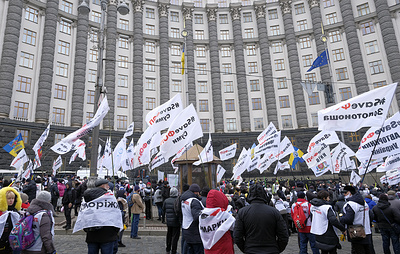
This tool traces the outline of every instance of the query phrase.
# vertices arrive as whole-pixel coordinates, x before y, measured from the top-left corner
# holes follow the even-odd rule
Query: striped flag
[[[184,54],[185,48],[185,44],[183,44],[183,47],[181,61],[181,67],[182,73],[180,74],[184,75],[185,69],[185,52]]]

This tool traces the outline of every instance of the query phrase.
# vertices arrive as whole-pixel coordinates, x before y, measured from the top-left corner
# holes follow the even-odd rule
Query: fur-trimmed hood
[[[7,200],[6,198],[6,194],[8,191],[12,191],[15,195],[15,197],[14,206],[17,211],[21,210],[22,200],[19,193],[13,188],[11,187],[5,187],[1,189],[0,190],[0,211],[2,211],[3,212],[8,210]]]

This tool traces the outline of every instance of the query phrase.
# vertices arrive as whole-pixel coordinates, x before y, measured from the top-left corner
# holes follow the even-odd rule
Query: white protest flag
[[[385,121],[382,127],[374,127],[369,129],[365,134],[361,140],[359,148],[356,154],[357,158],[361,161],[361,160],[370,159],[371,153],[373,154],[372,159],[377,159],[382,158],[393,155],[399,153],[400,141],[400,113],[398,112]],[[375,144],[377,144],[375,149],[374,151]]]
[[[274,154],[264,154],[264,155],[259,161],[257,168],[259,169],[260,173],[261,174],[268,169],[271,164],[275,161],[277,160]]]
[[[33,170],[34,170],[40,167],[41,166],[41,162],[38,154],[35,154],[35,158],[33,164]]]
[[[331,159],[330,150],[329,146],[325,143],[321,143],[320,145],[313,146],[313,147],[309,153],[303,155],[302,158],[304,159],[308,166],[310,168],[314,167],[323,162]]]
[[[331,151],[331,155],[333,166],[333,173],[340,173],[341,170],[346,170],[346,169],[351,167],[351,162],[350,157],[355,155],[355,154],[348,146],[341,142],[339,142],[339,144]]]
[[[386,158],[384,163],[377,168],[377,172],[385,172],[389,170],[395,169],[396,168],[400,168],[400,154],[396,154],[396,155],[389,156]]]
[[[75,162],[76,157],[77,157],[79,152],[77,151],[79,150],[75,150],[73,154],[71,155],[69,163],[70,165],[74,160]]]
[[[123,166],[123,171],[125,171],[125,170],[128,165],[130,170],[131,169],[133,168],[134,154],[134,148],[135,148],[133,139],[132,139],[126,150],[126,161],[125,163],[127,166]]]
[[[398,168],[394,169],[393,169],[386,172],[386,178],[388,185],[397,185],[400,181],[400,169]]]
[[[278,154],[275,155],[277,159],[278,160],[285,157],[285,156],[289,155],[294,152],[295,152],[294,148],[290,140],[285,136],[283,140],[280,143],[279,150]]]
[[[62,161],[61,155],[59,155],[55,161],[54,160],[52,168],[53,172],[53,176],[57,175],[56,174],[57,169],[59,169],[62,165],[63,164]]]
[[[273,174],[276,175],[279,170],[280,166],[280,164],[281,164],[279,160],[278,161],[274,170]]]
[[[30,164],[31,166],[31,162],[23,173],[22,172],[21,178],[24,179],[29,179],[30,175],[33,170],[33,163],[31,168]]]
[[[84,147],[80,147],[77,149],[78,153],[78,157],[82,159],[84,162],[86,159],[86,154],[85,147],[87,146],[82,146]]]
[[[263,143],[263,141],[271,135],[276,133],[277,131],[276,127],[275,126],[271,121],[270,123],[266,129],[260,134],[259,135],[257,138],[257,139],[259,143],[259,144]]]
[[[327,172],[330,171],[332,171],[332,169],[330,161],[323,161],[323,162],[318,164],[317,166],[311,167],[311,169],[315,175],[317,177],[321,176]]]
[[[22,166],[27,162],[29,161],[29,159],[25,151],[25,149],[22,149],[13,160],[10,165],[11,167],[18,168]]]
[[[220,164],[217,166],[217,180],[216,180],[218,184],[222,179],[222,178],[224,175],[226,171]]]
[[[50,149],[59,154],[64,154],[68,152],[72,149],[72,145],[75,141],[89,133],[93,128],[99,125],[102,120],[106,115],[110,109],[108,104],[107,97],[105,96],[95,114],[93,118],[88,122],[81,127],[81,128],[70,134],[52,147]]]
[[[328,145],[336,143],[339,143],[340,141],[335,131],[322,131],[319,133],[310,140],[307,150],[307,152],[310,152],[313,146],[323,143],[327,144]]]
[[[239,155],[238,159],[237,159],[236,163],[237,165],[239,161],[243,159],[242,158],[248,153],[248,151],[244,146],[240,154]],[[234,167],[233,166],[232,172],[234,173],[236,172],[236,168]]]
[[[153,137],[154,137],[159,140],[153,140],[156,141],[160,141],[159,135],[161,134],[158,132],[153,132],[152,127],[148,127],[145,131],[141,136],[138,141],[135,147],[135,151],[136,155],[135,157],[136,163],[134,163],[138,166],[146,165],[150,163],[150,156],[151,146],[156,147],[158,146],[152,142]]]
[[[158,151],[157,147],[159,147],[162,137],[161,133],[162,132],[158,131],[157,132],[156,131],[152,137],[151,141],[149,145],[150,153],[150,157],[153,157],[156,153],[157,155]]]
[[[237,143],[235,143],[219,151],[220,158],[222,161],[235,157],[236,152],[237,148]]]
[[[250,172],[257,168],[260,156],[261,155],[255,155],[251,160],[249,167],[247,169],[248,172]]]
[[[134,130],[134,122],[132,122],[128,127],[126,131],[125,132],[123,137],[126,138],[132,135]]]
[[[161,179],[161,181],[164,181],[164,172],[159,170],[158,173],[158,183]]]
[[[247,151],[244,147],[241,154],[241,156],[239,156],[238,160],[233,169],[234,174],[232,178],[233,179],[234,179],[238,176],[239,176],[244,172],[245,172],[250,165],[251,161],[251,157],[249,151],[251,150]]]
[[[275,156],[279,151],[280,141],[281,135],[281,131],[279,131],[269,136],[261,143],[256,146],[254,152],[256,154],[273,153]]]
[[[348,181],[354,185],[356,185],[361,179],[361,177],[354,171],[353,170],[350,177],[350,181]]]
[[[204,148],[200,153],[198,156],[199,158],[200,159],[192,164],[196,166],[197,166],[203,163],[205,163],[213,161],[213,156],[214,156],[213,152],[213,148],[212,143],[211,134],[209,134],[209,138]]]
[[[279,170],[289,169],[290,167],[289,162],[287,161],[283,163],[282,163],[278,160],[277,164],[274,171],[274,175],[276,175]]]
[[[363,127],[380,127],[385,120],[395,91],[398,83],[396,83],[375,89],[352,98],[325,109],[318,111],[318,120],[319,130],[325,130],[344,131],[355,132]]]
[[[99,143],[98,151],[97,166],[98,171],[100,169],[102,169],[102,160],[103,156],[101,154],[102,147]]]
[[[35,163],[39,168],[41,164],[40,160],[42,155],[42,154],[41,150],[44,143],[48,136],[50,129],[50,123],[41,135],[33,147],[34,148],[32,148],[35,153],[35,160],[37,160],[37,162]]]
[[[108,137],[104,148],[104,152],[102,158],[102,166],[109,170],[112,170],[112,154],[111,141]],[[101,168],[100,170],[102,171]]]
[[[388,183],[387,178],[387,177],[388,176],[384,175],[380,178],[380,182],[383,184],[386,183],[387,184]]]
[[[172,168],[174,169],[174,173],[176,173],[178,169],[179,168],[174,165],[174,162],[185,153],[191,148],[193,147],[193,143],[191,142],[187,144],[179,150],[171,161]]]
[[[127,140],[126,138],[122,138],[116,146],[113,153],[114,175],[119,170],[124,162],[122,161],[126,160],[126,146]]]
[[[168,162],[162,155],[158,153],[153,159],[150,164],[150,171],[164,164],[164,163]]]
[[[383,163],[384,163],[384,160],[382,159],[372,159],[368,167],[368,169],[366,173],[366,168],[368,164],[369,159],[367,159],[363,161],[360,161],[360,166],[358,168],[360,176],[370,172],[374,169],[376,168]]]
[[[147,124],[151,127],[154,132],[163,130],[169,127],[175,119],[183,110],[183,106],[180,92],[168,101],[152,110],[146,115],[145,119]]]
[[[167,159],[174,155],[186,144],[199,138],[203,136],[203,133],[197,113],[193,105],[192,104],[187,107],[180,113],[179,113],[175,119],[171,124],[167,132],[163,136],[162,140],[160,144],[160,153]]]

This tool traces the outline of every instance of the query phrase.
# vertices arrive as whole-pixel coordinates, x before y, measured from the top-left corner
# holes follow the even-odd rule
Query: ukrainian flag
[[[21,133],[19,135],[6,145],[2,148],[6,151],[15,157],[17,156],[17,152],[25,148],[23,140]]]
[[[301,150],[296,147],[293,146],[293,147],[295,151],[296,152],[293,152],[290,156],[289,160],[288,161],[292,168],[294,169],[296,164],[299,162],[304,162],[304,159],[302,159],[303,154],[304,154]]]
[[[185,69],[185,55],[184,51],[185,49],[185,45],[183,45],[182,55],[181,60],[181,67],[182,73],[180,74],[184,75]]]

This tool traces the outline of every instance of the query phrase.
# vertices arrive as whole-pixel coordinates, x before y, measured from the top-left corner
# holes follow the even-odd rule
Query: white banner
[[[247,170],[249,172],[254,171],[252,170],[257,169],[258,164],[260,156],[261,155],[255,155],[251,160],[250,164]]]
[[[191,104],[181,112],[171,124],[166,134],[164,135],[160,145],[160,153],[167,159],[176,154],[184,145],[189,143],[203,136],[203,134],[199,119],[196,111],[193,105]]]
[[[280,140],[281,135],[281,131],[279,131],[275,133],[266,138],[263,142],[256,146],[255,150],[255,154],[263,154],[267,152],[276,154],[279,152]]]
[[[57,175],[56,174],[57,169],[58,169],[62,166],[63,162],[62,164],[62,159],[60,155],[59,155],[55,161],[54,160],[52,168],[53,170],[53,176]]]
[[[77,157],[79,152],[77,151],[79,150],[75,150],[73,154],[72,154],[70,158],[69,163],[70,165],[74,160],[75,162],[75,160]]]
[[[193,147],[193,143],[191,142],[188,144],[187,144],[179,150],[171,161],[172,168],[174,169],[174,173],[177,173],[178,167],[177,168],[174,164],[174,162],[184,154],[191,148]]]
[[[97,169],[98,171],[101,167],[102,169],[102,157],[101,153],[102,147],[99,143],[98,152],[97,165]]]
[[[37,169],[37,168],[41,167],[41,162],[39,157],[36,153],[35,158],[33,162],[33,170]]]
[[[352,166],[350,157],[354,156],[355,154],[348,146],[341,142],[339,142],[339,143],[331,152],[332,161],[333,165],[333,173],[340,173],[341,170],[345,170],[345,171],[351,167]]]
[[[83,229],[93,227],[102,227],[107,226],[119,228],[121,230],[123,229],[123,225],[122,214],[117,201],[115,197],[112,193],[107,192],[107,193],[100,197],[89,202],[83,201],[80,207],[79,213],[76,222],[74,226],[73,233],[74,233]]]
[[[356,185],[361,179],[361,177],[354,171],[353,170],[350,177],[350,181],[348,181],[354,185]]]
[[[169,160],[165,160],[165,159],[161,154],[157,154],[153,159],[150,164],[150,171],[151,171],[156,168],[166,163]]]
[[[278,159],[278,161],[274,170],[274,175],[276,175],[278,171],[282,170],[283,171],[285,169],[289,169],[290,167],[290,166],[287,160],[287,162],[281,163]]]
[[[250,155],[248,151],[244,148],[243,149],[240,156],[239,157],[237,162],[233,169],[233,171],[234,175],[233,175],[232,179],[234,179],[238,176],[239,176],[244,172],[245,172],[250,165],[251,161]]]
[[[112,166],[112,151],[110,138],[107,138],[102,159],[102,166],[111,171],[113,169]],[[102,167],[99,172],[102,173]]]
[[[169,183],[170,187],[178,187],[179,183],[179,175],[175,174],[167,174],[167,179]]]
[[[34,148],[32,148],[36,155],[39,155],[38,154],[39,150],[41,149],[44,143],[48,136],[50,129],[50,123],[41,135],[33,147]],[[37,156],[39,161],[40,164],[40,160],[39,156]]]
[[[277,160],[277,158],[273,155],[275,154],[264,154],[264,155],[259,161],[258,168],[261,174],[268,169],[271,164]]]
[[[257,138],[257,139],[259,143],[259,144],[264,143],[262,142],[266,140],[265,139],[269,137],[269,136],[274,134],[277,133],[277,129],[276,128],[272,122],[270,122],[270,123],[266,129],[260,134],[259,135]]]
[[[217,180],[216,180],[218,184],[222,179],[222,178],[226,171],[221,165],[218,165],[217,168]]]
[[[386,172],[386,179],[388,184],[391,185],[397,185],[400,181],[400,169],[393,169]]]
[[[302,158],[304,159],[308,166],[310,168],[314,167],[323,162],[331,159],[330,150],[329,146],[327,144],[323,143],[322,144],[314,146],[313,147],[309,153],[303,155]]]
[[[373,159],[370,164],[369,164],[367,173],[371,172],[372,170],[376,168],[383,163],[384,163],[384,160],[382,159]],[[363,161],[359,161],[361,162],[359,168],[358,166],[359,174],[364,176],[366,168],[368,164],[368,159],[367,159]]]
[[[145,119],[147,124],[151,127],[154,132],[163,130],[169,127],[177,116],[183,111],[183,106],[180,93],[178,93],[172,98],[168,101],[152,110],[147,114]]]
[[[388,183],[387,176],[386,175],[382,175],[384,176],[380,177],[380,180],[381,184],[387,183],[386,184]]]
[[[12,161],[10,166],[16,168],[16,169],[22,166],[27,162],[29,161],[29,159],[25,151],[25,149],[21,149],[23,150],[20,150],[16,157]]]
[[[200,153],[198,156],[199,158],[200,159],[192,164],[196,166],[197,166],[203,163],[205,163],[213,161],[213,148],[212,143],[211,134],[209,134],[209,138],[204,148]]]
[[[280,152],[276,155],[277,160],[279,160],[294,152],[295,152],[294,148],[290,140],[285,136],[283,140],[280,142],[279,151]]]
[[[237,143],[235,143],[219,151],[220,158],[222,161],[235,157],[236,152],[237,148]]]
[[[125,132],[123,137],[126,138],[132,135],[134,130],[134,122],[132,122],[128,127],[126,131]]]
[[[328,145],[336,143],[339,143],[340,141],[335,131],[322,131],[319,133],[310,140],[307,150],[307,152],[310,152],[313,147],[322,143],[324,143]]]
[[[31,172],[33,172],[33,168],[32,170],[33,167],[28,166],[21,176],[22,179],[29,179]],[[31,165],[30,163],[29,165]]]
[[[123,137],[116,146],[113,152],[113,157],[114,171],[114,175],[120,169],[125,162],[127,157],[126,156],[126,147],[127,139]]]
[[[135,167],[133,166],[134,160],[134,148],[135,148],[133,139],[132,139],[126,150],[126,154],[127,158],[126,164],[129,165],[129,169],[133,169]],[[123,170],[125,170],[124,168]]]
[[[158,173],[158,183],[161,179],[161,181],[164,181],[164,172],[163,172],[159,170]]]
[[[377,169],[377,172],[385,172],[389,170],[395,169],[396,168],[400,168],[400,154],[396,154],[396,155],[389,156],[386,158],[384,163],[380,165]]]
[[[311,168],[311,169],[314,173],[316,177],[322,176],[324,174],[329,171],[332,171],[332,169],[330,161],[323,161],[322,163],[318,164],[318,165]]]
[[[395,91],[398,83],[396,83],[375,89],[352,98],[325,109],[318,111],[318,118],[319,130],[327,130],[344,131],[355,132],[364,127],[380,127],[385,120]]]

